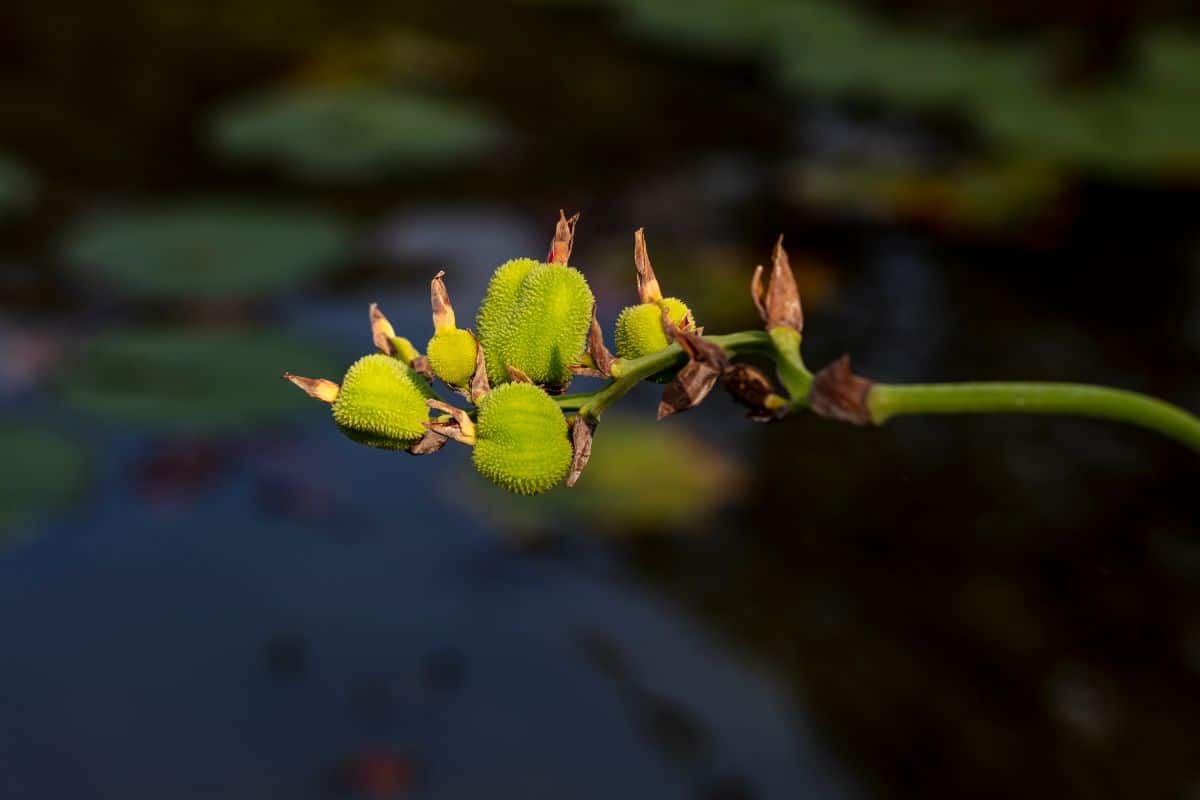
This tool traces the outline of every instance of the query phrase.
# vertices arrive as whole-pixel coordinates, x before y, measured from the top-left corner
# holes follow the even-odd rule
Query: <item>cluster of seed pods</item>
[[[689,307],[679,298],[664,297],[649,261],[642,230],[636,232],[634,256],[640,302],[621,311],[615,327],[616,356],[606,350],[595,314],[595,299],[582,273],[568,265],[578,215],[569,219],[561,212],[546,261],[525,258],[506,261],[495,270],[475,319],[475,331],[460,328],[441,272],[430,281],[434,332],[423,356],[409,340],[399,336],[375,304],[369,309],[375,353],[362,357],[349,367],[341,382],[283,375],[314,398],[330,404],[335,425],[349,438],[361,444],[420,455],[436,452],[450,439],[472,447],[476,470],[500,487],[519,494],[539,494],[564,481],[573,486],[586,464],[596,420],[577,415],[568,420],[556,399],[578,374],[612,378],[617,364],[636,361],[679,342],[692,358],[682,370],[670,369],[648,377],[661,382],[674,380],[663,399],[684,393],[671,410],[692,407],[707,393],[691,391],[685,375],[691,367],[703,372],[706,358],[728,361],[703,340]],[[434,388],[437,381],[463,397],[471,406],[466,409],[441,400]],[[747,373],[743,371],[731,384],[742,384]],[[759,391],[758,406],[770,394]]]

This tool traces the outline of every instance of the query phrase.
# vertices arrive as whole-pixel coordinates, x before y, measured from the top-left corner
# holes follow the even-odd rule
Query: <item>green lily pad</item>
[[[36,427],[10,422],[0,423],[0,451],[5,455],[0,461],[0,547],[18,540],[22,528],[47,513],[58,510],[74,500],[81,493],[87,477],[87,460],[83,448],[62,435]]]
[[[1102,168],[1116,172],[1139,173],[1176,171],[1194,176],[1200,173],[1200,115],[1194,98],[1116,88],[1060,94],[1034,90],[1025,97],[1016,96],[978,104],[977,117],[994,140],[1012,154],[1035,156],[1049,161]]]
[[[68,234],[64,257],[72,270],[82,276],[103,281],[129,294],[150,297],[235,298],[262,295],[301,284],[335,265],[351,246],[351,231],[336,218],[313,210],[265,207],[244,202],[195,201],[105,214],[88,219]]]
[[[590,461],[575,487],[560,487],[532,502],[497,490],[487,489],[489,514],[497,511],[510,530],[543,532],[581,523],[608,535],[631,535],[651,533],[690,533],[703,526],[704,520],[738,497],[744,486],[736,460],[711,444],[679,426],[618,417],[605,417],[596,432]]]
[[[14,161],[0,157],[0,221],[28,209],[32,204],[36,191],[36,181],[27,169]]]
[[[995,41],[928,24],[900,25],[850,4],[821,0],[700,0],[691,4],[664,0],[613,0],[639,32],[688,48],[760,59],[774,68],[779,82],[792,90],[824,96],[867,95],[903,107],[945,107],[961,109],[1005,156],[1138,175],[1178,174],[1193,179],[1200,173],[1200,117],[1196,99],[1200,90],[1200,36],[1182,30],[1149,30],[1140,35],[1137,50],[1141,59],[1120,83],[1086,90],[1056,91],[1050,84],[1055,65],[1051,41]]]
[[[239,432],[285,420],[296,414],[320,414],[320,408],[280,378],[285,371],[339,380],[345,365],[308,343],[282,332],[243,330],[181,330],[147,327],[107,333],[81,342],[76,360],[65,370],[59,386],[66,403],[77,413],[147,428],[202,432]]]
[[[486,151],[496,140],[497,124],[482,113],[447,100],[406,91],[361,87],[288,88],[245,99],[218,113],[213,124],[214,142],[219,151],[234,159],[272,163],[298,178],[322,181],[349,182],[373,180],[408,169],[421,170],[453,163]]]

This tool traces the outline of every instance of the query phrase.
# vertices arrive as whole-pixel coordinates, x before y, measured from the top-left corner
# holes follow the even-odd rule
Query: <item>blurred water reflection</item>
[[[578,487],[533,500],[497,496],[476,481],[462,447],[419,459],[354,447],[278,376],[284,369],[332,377],[369,348],[366,303],[381,302],[399,332],[423,343],[429,329],[428,277],[444,267],[466,318],[501,260],[543,254],[558,207],[584,210],[574,260],[588,275],[606,323],[634,296],[630,232],[645,224],[659,275],[711,331],[754,325],[747,280],[781,230],[792,248],[808,310],[806,352],[815,366],[849,350],[864,373],[883,379],[1048,378],[1121,384],[1200,409],[1200,235],[1194,211],[1200,192],[1200,19],[1170,4],[1104,11],[1069,4],[945,5],[713,0],[688,4],[547,0],[509,4],[93,4],[58,0],[0,17],[0,625],[0,797],[153,797],[838,797],[1185,796],[1198,787],[1200,602],[1195,457],[1147,434],[1098,423],[1044,419],[911,420],[880,431],[848,430],[810,418],[754,427],[724,398],[656,427],[650,386],[599,428],[592,463]]]

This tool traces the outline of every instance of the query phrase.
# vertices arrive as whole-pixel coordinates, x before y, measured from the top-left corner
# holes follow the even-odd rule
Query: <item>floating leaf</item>
[[[127,293],[140,296],[221,298],[255,296],[270,293],[307,281],[337,263],[351,245],[350,230],[334,217],[312,210],[264,207],[241,201],[228,202],[198,201],[100,215],[87,220],[68,235],[65,256],[72,270],[83,276],[100,279]]]
[[[689,4],[660,0],[616,0],[635,29],[688,48],[761,59],[773,67],[782,85],[806,94],[871,97],[906,107],[961,109],[1006,156],[1139,175],[1175,174],[1194,179],[1200,172],[1200,116],[1195,107],[1200,85],[1200,37],[1178,30],[1151,30],[1141,34],[1134,50],[1140,57],[1120,80],[1092,88],[1058,91],[1052,85],[1057,63],[1051,40],[988,40],[948,26],[900,25],[850,4],[819,0],[701,0]]]
[[[21,527],[29,524],[42,514],[59,509],[79,495],[85,483],[87,475],[85,452],[79,445],[57,433],[11,422],[0,423],[0,451],[5,455],[0,461],[0,546],[11,542]]]
[[[315,375],[341,375],[345,366],[309,343],[280,332],[233,330],[177,330],[147,327],[108,333],[80,342],[77,359],[64,372],[60,385],[65,401],[78,413],[149,427],[201,432],[218,432],[250,429],[312,410],[311,402],[278,379],[287,367]]]
[[[496,140],[497,125],[487,117],[471,109],[443,99],[405,91],[360,87],[318,87],[280,90],[244,99],[218,114],[212,126],[216,148],[233,159],[273,163],[298,178],[340,182],[371,181],[409,169],[421,170],[457,162],[485,151]]]

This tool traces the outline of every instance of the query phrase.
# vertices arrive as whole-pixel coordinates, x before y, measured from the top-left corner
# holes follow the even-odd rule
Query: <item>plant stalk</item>
[[[617,377],[605,386],[593,392],[563,395],[554,399],[563,411],[577,411],[581,416],[594,421],[611,405],[641,381],[674,366],[680,365],[687,360],[686,354],[678,344],[672,344],[666,348],[637,359],[618,361]],[[707,340],[722,347],[729,357],[754,353],[772,354],[773,346],[770,336],[764,331],[743,331],[724,335],[705,336]]]
[[[1102,419],[1126,423],[1156,431],[1200,452],[1200,418],[1166,402],[1131,391],[1085,384],[1047,383],[968,382],[952,384],[875,385],[871,388],[867,402],[872,422],[879,425],[896,416],[922,414],[1014,413],[1025,414],[1054,414]]]
[[[1027,382],[966,382],[960,383],[896,385],[877,383],[872,386],[866,400],[872,424],[881,425],[896,416],[927,414],[1050,414],[1110,420],[1138,426],[1163,434],[1200,453],[1200,418],[1172,404],[1132,391],[1086,384]],[[799,355],[800,335],[791,329],[778,328],[771,331],[746,331],[704,337],[723,348],[728,357],[752,354],[766,355],[775,362],[779,377],[790,396],[789,414],[807,408],[813,379]],[[677,343],[658,352],[637,359],[616,361],[615,378],[597,391],[564,395],[554,399],[562,411],[573,411],[592,421],[641,381],[686,361],[687,356]]]

